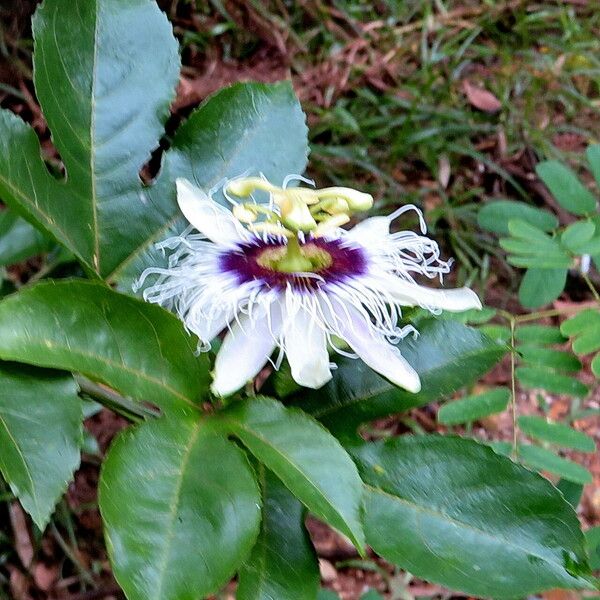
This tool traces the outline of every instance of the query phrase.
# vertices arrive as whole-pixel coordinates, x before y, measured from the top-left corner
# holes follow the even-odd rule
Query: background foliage
[[[179,61],[166,19],[144,1],[75,2],[80,22],[75,36],[58,0],[48,0],[34,21],[36,47],[33,62],[26,24],[34,3],[4,13],[2,105],[12,111],[0,111],[0,197],[14,209],[1,212],[0,264],[5,265],[3,290],[24,289],[0,304],[0,359],[32,364],[4,363],[0,468],[7,481],[12,533],[21,532],[22,547],[6,538],[0,574],[10,595],[42,594],[40,566],[65,560],[49,579],[70,595],[111,589],[103,553],[79,535],[83,506],[72,490],[53,516],[53,508],[78,464],[80,444],[86,444],[82,473],[94,473],[102,449],[81,429],[81,420],[98,409],[77,399],[91,396],[141,426],[120,436],[105,464],[100,497],[115,574],[130,598],[187,597],[190,573],[195,573],[192,597],[218,589],[243,561],[238,598],[286,597],[286,582],[296,582],[294,598],[315,596],[317,583],[316,557],[303,525],[304,507],[363,546],[356,497],[336,498],[318,463],[302,450],[312,444],[333,462],[345,489],[356,490],[359,473],[367,489],[364,526],[367,542],[384,558],[413,574],[407,575],[369,557],[348,563],[391,598],[416,596],[419,577],[482,596],[516,595],[543,588],[587,586],[584,547],[572,509],[548,483],[517,466],[518,461],[552,475],[567,500],[576,508],[584,485],[594,481],[595,462],[560,449],[594,452],[593,425],[598,409],[587,359],[600,349],[596,281],[598,146],[598,13],[585,3],[385,3],[373,7],[360,3],[162,2],[181,44],[184,67],[177,96],[173,92]],[[312,173],[323,186],[329,182],[364,187],[378,197],[377,212],[410,200],[423,207],[434,233],[457,259],[456,280],[475,286],[495,309],[450,320],[410,315],[423,335],[402,348],[423,379],[423,390],[417,397],[396,389],[362,365],[341,359],[334,379],[321,393],[299,394],[283,370],[264,389],[307,412],[333,432],[353,458],[312,418],[267,398],[248,401],[199,427],[191,404],[202,400],[209,364],[193,355],[194,344],[169,314],[102,286],[100,276],[127,294],[142,266],[157,261],[151,242],[183,228],[175,209],[172,180],[182,174],[207,187],[258,164],[270,178],[304,170],[307,146],[305,122],[289,86],[236,86],[188,113],[211,92],[237,79],[283,80],[290,75],[308,117]],[[466,439],[394,436],[444,428],[492,442],[495,453]],[[562,525],[547,532],[544,520],[526,521],[527,511],[540,513],[519,490],[528,489]],[[114,501],[131,495],[131,481],[147,481],[162,472],[164,506],[155,505],[156,487],[136,488],[136,504]],[[185,548],[206,537],[224,552],[205,559],[205,571]],[[496,487],[498,507],[473,493],[466,508],[462,496],[474,479]],[[15,495],[46,536],[30,536],[19,523]],[[498,558],[509,577],[495,575],[497,564],[475,563],[483,548]],[[507,522],[531,542],[522,546],[505,543]],[[218,503],[207,481],[234,495],[230,504]],[[591,528],[586,535],[593,568],[599,536]],[[347,597],[380,597],[350,582]],[[477,380],[507,352],[495,379]],[[372,444],[356,440],[356,426],[379,418],[361,429],[366,440],[395,437]],[[56,460],[51,471],[40,459],[40,443]],[[33,284],[47,276],[96,279]],[[232,435],[255,456],[252,462],[225,436]],[[584,503],[578,512],[587,526],[596,520]],[[436,415],[430,402],[456,394]],[[292,547],[299,571],[289,572],[285,559]],[[86,424],[98,437],[103,411]],[[562,303],[537,313],[523,312],[555,301],[562,293]],[[494,432],[493,414],[513,425]],[[148,564],[155,566],[143,582],[133,576]],[[415,540],[409,548],[388,543],[391,538]],[[210,455],[227,468],[211,469],[205,458]],[[157,407],[175,420],[153,420]],[[235,489],[222,473],[237,473]],[[340,574],[330,582],[346,593]],[[252,516],[238,522],[231,515],[240,511]],[[75,378],[47,368],[78,372]],[[109,437],[122,425],[109,422]],[[202,513],[219,505],[222,515]],[[262,524],[255,506],[265,506]]]

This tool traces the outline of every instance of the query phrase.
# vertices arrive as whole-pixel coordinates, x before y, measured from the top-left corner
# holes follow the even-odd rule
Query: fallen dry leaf
[[[34,550],[26,516],[19,503],[14,502],[9,505],[9,515],[12,528],[14,535],[15,549],[24,568],[30,568],[34,555]]]
[[[502,107],[501,103],[492,93],[485,89],[471,84],[468,80],[464,80],[462,86],[465,94],[470,104],[480,110],[489,113],[494,113],[499,111]]]

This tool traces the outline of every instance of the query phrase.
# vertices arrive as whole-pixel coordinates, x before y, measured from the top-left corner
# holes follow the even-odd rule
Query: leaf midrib
[[[36,517],[39,519],[41,515],[38,499],[34,482],[29,466],[21,449],[17,441],[12,434],[4,417],[0,413],[0,423],[4,428],[8,436],[15,448],[19,457],[20,458],[31,487],[31,496],[34,502],[36,513]]]
[[[197,421],[192,429],[188,443],[184,446],[184,453],[181,460],[180,472],[175,487],[174,493],[169,504],[168,523],[166,543],[166,547],[164,551],[164,558],[161,565],[158,570],[158,588],[155,597],[158,600],[162,600],[162,591],[164,584],[171,555],[174,538],[174,524],[181,500],[181,492],[191,454],[200,432],[202,421]]]
[[[432,516],[438,518],[451,524],[471,531],[489,539],[500,545],[512,547],[528,555],[531,555],[552,566],[553,568],[557,566],[561,574],[566,573],[574,579],[580,579],[571,575],[567,572],[562,564],[552,561],[536,552],[528,549],[516,543],[509,538],[505,538],[501,536],[497,536],[476,527],[471,524],[463,522],[440,511],[425,507],[400,496],[386,491],[379,487],[364,482],[365,487],[372,492],[387,497],[393,501],[407,506],[415,512]]]
[[[74,355],[96,360],[101,363],[144,380],[149,383],[156,385],[196,409],[198,408],[194,402],[180,392],[158,379],[124,364],[116,362],[99,355],[69,346],[60,345],[53,340],[46,338],[38,339],[38,349],[46,348],[50,347]],[[0,355],[3,360],[13,360],[24,361],[28,364],[44,367],[65,368],[65,363],[49,361],[39,361],[27,360],[20,354],[7,353],[0,351]],[[97,373],[76,369],[72,369],[93,378],[97,377]]]
[[[227,419],[225,420],[230,423],[232,431],[243,431],[275,452],[279,456],[297,473],[301,476],[318,495],[325,499],[327,504],[330,508],[345,525],[346,518],[335,508],[330,499],[307,474],[286,455],[275,446],[267,439],[254,430],[249,428],[240,422]],[[358,539],[356,538],[353,530],[346,525],[345,527],[351,535],[355,542],[358,543]],[[309,506],[306,507],[311,510]]]

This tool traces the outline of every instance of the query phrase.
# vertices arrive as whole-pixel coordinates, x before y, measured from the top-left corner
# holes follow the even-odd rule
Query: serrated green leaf
[[[5,266],[17,263],[37,255],[49,251],[54,245],[50,240],[26,221],[7,208],[0,212],[0,266]]]
[[[536,173],[544,183],[561,206],[570,212],[577,215],[584,215],[594,211],[596,207],[596,199],[591,193],[581,182],[576,175],[570,168],[555,160],[551,160],[538,163],[536,167]]]
[[[256,397],[234,405],[214,418],[230,433],[238,437],[254,456],[275,474],[311,512],[349,537],[360,550],[364,545],[364,536],[360,519],[362,484],[354,464],[339,442],[320,424],[298,409],[287,409],[275,400],[264,397]]]
[[[594,145],[590,145],[586,150],[586,157],[592,173],[595,179],[600,187],[600,144],[596,144]]]
[[[247,556],[257,537],[260,523],[260,493],[251,468],[243,452],[197,417],[156,419],[121,433],[111,447],[102,470],[99,491],[99,504],[105,527],[106,542],[115,577],[130,600],[197,600],[219,589],[233,574]]]
[[[529,268],[522,279],[518,292],[519,300],[525,308],[537,308],[553,301],[560,296],[565,287],[568,269],[567,268],[551,269]]]
[[[563,447],[570,448],[584,452],[593,452],[597,449],[594,440],[589,436],[562,423],[553,423],[542,417],[534,415],[523,415],[518,418],[518,423],[522,432],[531,437]]]
[[[561,492],[567,501],[576,509],[580,502],[583,492],[584,486],[581,484],[572,482],[565,479],[560,479],[556,485],[557,489]]]
[[[549,482],[483,445],[462,438],[433,436],[403,436],[385,442],[364,444],[352,450],[367,488],[365,512],[365,526],[368,542],[378,554],[418,577],[481,597],[523,597],[542,590],[562,587],[571,589],[592,587],[584,576],[588,573],[583,538],[575,512]]]
[[[518,219],[530,223],[537,228],[546,231],[551,231],[558,227],[558,220],[553,214],[546,210],[540,209],[521,202],[509,200],[497,200],[485,204],[479,211],[477,216],[479,226],[490,231],[503,235],[509,235],[508,223],[511,219]]]
[[[438,421],[445,425],[452,425],[476,421],[484,417],[503,411],[506,407],[510,398],[510,390],[500,387],[475,395],[468,396],[458,400],[447,403],[441,407],[438,413]]]
[[[80,462],[80,449],[82,441],[82,404],[77,395],[77,387],[72,377],[67,374],[9,363],[0,363],[0,384],[4,392],[0,395],[0,471],[14,493],[40,530],[44,530],[54,509],[55,504],[66,488]]]
[[[207,391],[209,377],[207,356],[195,357],[196,340],[189,335],[175,316],[161,308],[118,293],[101,284],[79,280],[63,280],[58,282],[48,281],[25,289],[0,301],[0,358],[79,372],[95,380],[100,381],[137,400],[154,403],[167,413],[189,411]]]
[[[517,350],[521,355],[523,362],[535,366],[539,366],[556,369],[567,372],[576,372],[580,370],[582,366],[578,358],[568,351],[562,351],[546,348],[542,348],[535,346],[518,346]]]
[[[518,367],[516,370],[516,376],[522,386],[531,389],[541,388],[553,393],[570,395],[578,397],[585,397],[589,391],[587,387],[577,379],[563,375],[542,367]]]
[[[518,325],[515,331],[515,337],[517,341],[528,344],[544,345],[559,344],[563,343],[567,340],[566,336],[562,334],[560,328],[551,326],[534,324],[530,325]]]
[[[0,113],[0,139],[4,145],[0,152],[0,195],[29,220],[35,223],[68,247],[89,269],[102,274],[108,274],[146,238],[158,216],[162,219],[161,207],[146,196],[138,174],[162,135],[179,72],[179,57],[171,26],[153,1],[142,0],[46,0],[33,18],[34,50],[34,75],[36,92],[56,146],[66,167],[67,177],[64,181],[55,180],[47,171],[40,157],[39,143],[32,129],[6,110]]]
[[[591,240],[596,230],[594,223],[588,220],[574,222],[564,230],[561,236],[561,240],[562,244],[571,250],[576,252],[580,246]]]
[[[305,170],[308,152],[307,131],[304,115],[289,81],[274,84],[261,84],[257,83],[237,84],[219,91],[204,102],[177,131],[163,161],[162,171],[152,195],[163,198],[164,216],[159,220],[151,233],[135,250],[132,254],[109,275],[107,279],[117,281],[121,289],[131,292],[131,285],[147,266],[166,266],[166,258],[154,247],[154,243],[174,235],[178,235],[189,225],[182,216],[175,201],[175,178],[185,177],[207,191],[230,178],[246,174],[262,174],[275,184],[281,184],[288,174],[301,173]],[[228,206],[220,190],[215,190],[214,199]]]
[[[415,339],[409,336],[400,342],[399,348],[406,359],[420,375],[422,387],[421,392],[414,394],[396,387],[370,369],[361,361],[340,357],[335,357],[338,367],[334,372],[332,380],[320,390],[312,391],[306,390],[295,400],[299,406],[315,416],[338,434],[354,431],[359,424],[373,419],[407,410],[441,398],[469,385],[499,361],[507,350],[506,345],[498,343],[479,331],[452,320],[442,320],[428,318],[418,323],[419,336]]]
[[[305,511],[303,507],[274,475],[259,464],[259,479],[261,483],[263,502],[263,518],[259,536],[250,556],[238,574],[237,600],[314,600],[319,584],[319,570],[316,554],[304,525]]]
[[[589,471],[582,466],[574,462],[559,456],[544,448],[532,445],[519,445],[519,458],[526,464],[536,469],[549,472],[558,475],[563,478],[576,483],[585,484],[591,483],[593,479]]]

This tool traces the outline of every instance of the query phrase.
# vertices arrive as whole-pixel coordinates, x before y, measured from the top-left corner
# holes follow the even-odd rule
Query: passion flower
[[[419,306],[432,311],[459,311],[482,307],[477,295],[468,288],[445,290],[419,286],[414,277],[440,278],[449,271],[449,263],[441,261],[437,242],[412,231],[391,232],[390,224],[407,210],[417,210],[412,204],[385,216],[370,217],[347,231],[341,228],[355,211],[370,208],[371,196],[348,188],[279,188],[260,178],[239,178],[224,185],[224,194],[235,204],[232,211],[214,201],[207,193],[181,178],[176,182],[179,207],[192,226],[181,235],[163,242],[160,247],[173,250],[168,268],[148,268],[142,275],[142,281],[151,274],[159,277],[144,292],[145,299],[176,311],[188,329],[201,338],[204,350],[223,329],[228,330],[218,352],[213,373],[212,392],[223,397],[235,392],[258,373],[278,348],[279,352],[273,360],[276,368],[286,356],[295,382],[306,387],[319,388],[331,378],[330,350],[361,358],[366,364],[397,385],[415,393],[421,389],[418,374],[403,357],[395,344],[415,328],[399,326],[402,306]],[[258,189],[270,193],[270,205],[241,201]],[[425,222],[419,213],[422,234],[426,233]],[[342,348],[342,340],[352,351]]]

